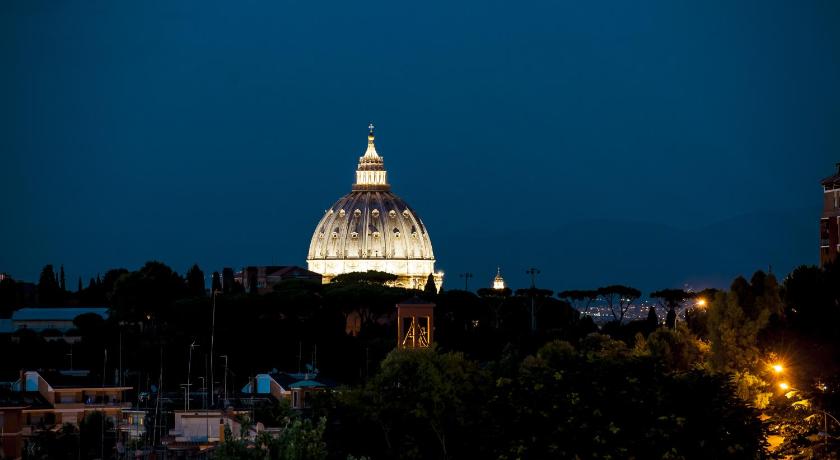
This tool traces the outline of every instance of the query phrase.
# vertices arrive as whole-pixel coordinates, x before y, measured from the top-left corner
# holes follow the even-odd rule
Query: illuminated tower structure
[[[318,224],[311,239],[307,260],[309,270],[321,274],[324,283],[330,282],[335,276],[352,272],[380,271],[397,275],[396,286],[422,290],[431,273],[438,291],[443,283],[443,273],[434,271],[435,259],[428,231],[417,213],[404,201],[392,192],[388,181],[383,159],[377,152],[374,142],[374,126],[370,123],[367,150],[359,159],[355,181],[350,192],[328,208]]]
[[[500,271],[500,267],[497,267],[497,273],[493,281],[493,289],[496,290],[504,290],[506,286],[503,278],[501,275]]]
[[[823,211],[820,226],[820,265],[823,266],[828,263],[836,261],[840,250],[840,163],[838,163],[836,173],[832,176],[826,178],[821,181],[824,192],[824,200]]]
[[[434,338],[434,309],[435,305],[418,298],[412,298],[397,305],[397,347],[403,349],[417,349],[428,348],[432,345]]]

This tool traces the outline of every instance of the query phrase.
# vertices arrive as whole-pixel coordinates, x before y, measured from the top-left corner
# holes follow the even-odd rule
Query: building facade
[[[417,213],[404,201],[392,192],[382,158],[375,149],[373,127],[371,123],[366,153],[359,159],[355,182],[350,192],[328,208],[318,224],[311,239],[307,260],[309,270],[321,274],[325,283],[330,282],[335,276],[353,272],[380,271],[397,275],[396,285],[407,288],[422,289],[431,273],[439,290],[443,280],[443,273],[435,272],[435,259],[428,231]]]
[[[836,173],[832,176],[823,179],[821,183],[823,187],[823,211],[820,223],[820,266],[837,260],[840,249],[840,163],[838,163]]]
[[[249,293],[253,292],[262,293],[271,292],[276,284],[288,280],[300,280],[316,282],[320,283],[322,279],[321,275],[298,266],[248,266],[233,274],[234,282],[239,283]]]

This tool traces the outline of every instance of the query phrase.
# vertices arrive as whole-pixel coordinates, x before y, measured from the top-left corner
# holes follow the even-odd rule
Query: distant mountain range
[[[798,265],[818,263],[818,219],[811,210],[782,210],[750,213],[689,229],[642,221],[593,219],[571,222],[557,228],[528,229],[500,234],[493,233],[491,229],[475,229],[471,234],[432,235],[439,265],[446,273],[445,287],[449,289],[463,289],[464,280],[458,276],[465,271],[474,273],[470,288],[489,286],[497,265],[501,265],[503,275],[512,288],[525,287],[531,282],[525,272],[528,267],[538,267],[542,272],[536,281],[539,286],[554,290],[591,288],[614,283],[628,284],[637,287],[647,294],[650,290],[688,285],[696,289],[708,287],[727,287],[737,275],[750,276],[754,271],[771,269],[781,279]]]

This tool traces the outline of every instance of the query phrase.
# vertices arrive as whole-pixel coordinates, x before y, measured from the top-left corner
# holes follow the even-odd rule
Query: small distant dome
[[[497,290],[501,290],[505,289],[505,283],[503,278],[500,273],[500,267],[497,267],[497,274],[494,279],[493,282],[493,289]]]

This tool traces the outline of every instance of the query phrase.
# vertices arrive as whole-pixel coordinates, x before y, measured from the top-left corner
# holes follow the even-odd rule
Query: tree
[[[196,263],[188,271],[186,278],[189,291],[192,296],[201,297],[205,295],[205,281],[203,272]]]
[[[219,272],[215,271],[214,271],[212,275],[211,290],[211,294],[214,292],[222,292],[222,285]]]
[[[496,430],[497,458],[758,458],[763,450],[761,424],[756,413],[735,397],[733,386],[726,376],[695,370],[683,373],[664,373],[652,357],[631,357],[623,342],[592,334],[578,350],[566,342],[553,342],[545,345],[533,356],[525,357],[513,378],[498,378],[490,409],[502,422]],[[661,329],[656,334],[673,335],[673,331]]]
[[[60,290],[62,291],[66,291],[66,281],[64,268],[63,263],[60,267],[60,278],[59,276],[60,282]]]
[[[484,416],[481,411],[489,383],[488,377],[475,363],[465,359],[461,353],[441,353],[434,349],[421,350],[394,350],[383,361],[379,372],[363,388],[341,395],[343,404],[361,417],[356,433],[365,438],[356,440],[351,449],[366,449],[360,454],[369,455],[373,458],[385,457],[420,458],[480,458],[485,448],[478,433],[483,433]]]
[[[433,274],[430,273],[427,278],[424,288],[423,292],[424,296],[429,300],[433,300],[437,294],[437,290]]]
[[[649,309],[648,315],[646,320],[651,328],[656,328],[659,324],[659,320],[654,306],[651,306]]]
[[[677,319],[676,309],[678,308],[687,300],[695,297],[695,294],[681,289],[662,289],[664,290],[655,291],[650,294],[651,299],[652,298],[658,299],[660,305],[668,310],[666,318],[666,326],[674,330],[676,327],[676,317]]]
[[[99,411],[95,411],[87,414],[79,423],[80,441],[80,450],[83,458],[110,458],[115,448],[115,438],[107,435],[113,430],[113,424],[109,418],[105,417],[104,413]]]
[[[60,288],[52,265],[49,264],[44,266],[41,272],[37,289],[39,302],[44,305],[57,305],[60,301]]]
[[[2,280],[0,280],[0,318],[5,318],[10,317],[12,312],[19,306],[18,301],[18,289],[17,284],[11,277],[7,276]]]
[[[395,282],[399,278],[395,275],[385,272],[373,270],[369,270],[365,272],[352,272],[339,275],[333,278],[331,282],[338,283],[354,283],[369,284],[384,285]]]
[[[119,276],[114,285],[112,297],[112,315],[116,320],[125,321],[141,321],[149,319],[167,319],[176,313],[171,308],[176,300],[189,294],[183,278],[163,263],[150,260],[139,270]]]
[[[609,286],[598,288],[597,292],[600,297],[605,300],[615,320],[616,320],[620,326],[626,313],[636,300],[641,296],[641,292],[637,289],[631,287],[620,285],[609,285]]]
[[[578,310],[585,315],[588,314],[588,311],[592,304],[598,297],[599,293],[595,290],[566,290],[558,293],[558,297],[567,301]]]
[[[234,274],[233,269],[229,267],[224,267],[222,273],[222,289],[225,294],[231,293],[235,283],[234,278]]]
[[[762,363],[758,339],[760,334],[768,324],[771,317],[779,308],[779,289],[772,275],[753,276],[753,283],[749,283],[742,276],[733,281],[730,292],[719,292],[709,305],[707,322],[710,342],[710,367],[715,371],[731,373],[739,397],[761,410],[767,405],[769,398],[769,384],[760,377],[766,372],[766,367]]]

